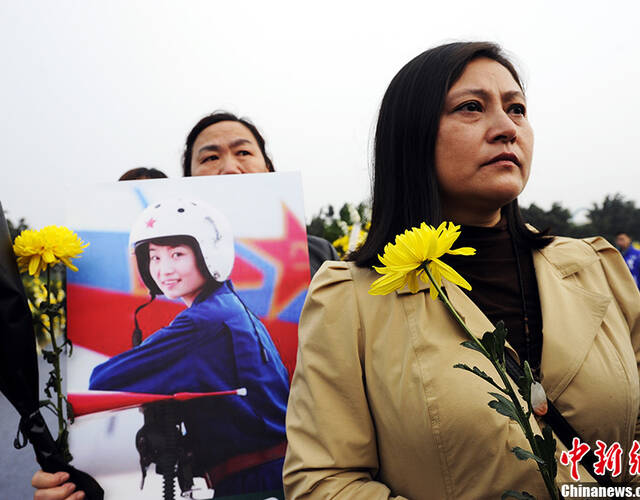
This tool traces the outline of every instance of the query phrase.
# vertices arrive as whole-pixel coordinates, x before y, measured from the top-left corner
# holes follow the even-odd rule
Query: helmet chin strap
[[[132,335],[132,347],[136,347],[140,345],[142,341],[142,331],[139,326],[137,318],[139,311],[150,304],[155,299],[156,295],[154,292],[151,292],[151,299],[147,302],[137,307],[134,314],[134,322],[135,326]]]

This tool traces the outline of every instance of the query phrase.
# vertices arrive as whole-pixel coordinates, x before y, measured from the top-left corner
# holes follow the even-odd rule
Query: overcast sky
[[[221,108],[251,118],[263,133],[278,171],[302,171],[307,219],[326,203],[358,202],[368,197],[371,136],[380,99],[391,78],[409,59],[431,46],[451,40],[488,39],[501,43],[514,57],[524,76],[536,142],[532,177],[520,201],[548,207],[555,200],[576,211],[617,192],[640,204],[638,147],[640,138],[637,110],[640,75],[640,27],[634,2],[502,2],[464,1],[375,2],[325,1],[320,2],[107,0],[64,1],[3,0],[0,4],[1,116],[0,122],[1,166],[0,199],[12,220],[24,215],[33,227],[62,222],[66,184],[112,181],[132,166],[153,166],[177,177],[184,138],[198,118]]]

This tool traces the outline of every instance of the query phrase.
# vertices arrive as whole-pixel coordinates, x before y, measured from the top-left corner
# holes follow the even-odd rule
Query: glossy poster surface
[[[68,334],[75,347],[68,364],[67,391],[77,417],[69,431],[74,464],[93,475],[105,489],[107,499],[132,498],[163,498],[163,488],[173,489],[175,499],[187,491],[194,498],[282,498],[280,475],[285,446],[284,421],[290,378],[296,363],[297,323],[310,277],[300,178],[297,174],[256,174],[245,175],[118,182],[80,189],[69,196],[66,224],[91,244],[77,263],[80,271],[68,274]]]

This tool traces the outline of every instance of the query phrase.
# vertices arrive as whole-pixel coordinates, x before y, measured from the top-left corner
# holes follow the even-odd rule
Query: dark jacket
[[[335,249],[331,243],[324,239],[313,235],[307,235],[310,269],[310,273],[312,278],[325,260],[333,260],[338,261],[340,259]]]

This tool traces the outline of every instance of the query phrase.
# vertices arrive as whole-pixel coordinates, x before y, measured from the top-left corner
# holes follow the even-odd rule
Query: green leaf
[[[488,405],[499,413],[512,419],[517,422],[519,422],[518,415],[515,407],[512,401],[509,400],[501,394],[497,393],[490,392],[489,394],[495,397],[496,399],[489,402]]]
[[[63,460],[67,463],[71,462],[73,458],[69,450],[68,439],[68,430],[65,428],[58,436],[56,440],[56,447],[58,448],[59,452],[62,456]]]
[[[73,352],[73,344],[69,338],[65,336],[65,339],[64,344],[68,346],[69,350],[68,353],[68,357],[72,357],[71,356]]]
[[[487,331],[483,335],[480,341],[491,357],[490,359],[495,359],[495,337],[494,332]]]
[[[467,365],[462,363],[458,363],[452,366],[455,368],[459,368],[468,371],[473,372],[473,370]]]
[[[467,348],[480,352],[482,352],[480,348],[476,343],[476,342],[469,340],[462,342],[460,345]]]
[[[43,350],[42,353],[44,360],[52,365],[56,360],[56,356],[54,352],[52,351]]]
[[[49,378],[44,388],[44,391],[49,398],[52,398],[52,395],[51,390],[54,389],[55,391],[56,381],[55,372],[53,369],[49,374]]]
[[[530,381],[528,382],[532,383],[534,379],[530,366],[529,362],[526,359],[524,362],[524,371],[526,378]]]
[[[73,424],[75,419],[75,414],[73,408],[73,407],[66,397],[65,396],[66,410],[67,418],[71,424]]]
[[[478,376],[486,381],[498,389],[504,392],[504,389],[497,384],[490,376],[476,366],[472,368],[465,364],[459,363],[452,367],[465,370],[470,372]]]
[[[40,400],[39,405],[40,408],[46,408],[50,411],[57,416],[58,414],[57,408],[55,404],[51,401],[47,400]]]
[[[517,378],[516,382],[519,393],[526,402],[530,413],[532,409],[531,406],[531,388],[532,380],[527,377],[525,372],[525,375]]]
[[[478,345],[475,341],[468,340],[461,343],[460,345],[469,349],[471,349],[481,353],[486,356],[486,355]]]
[[[531,459],[541,464],[545,464],[543,459],[524,449],[519,447],[515,447],[511,450],[516,456],[519,460],[526,460]]]
[[[49,304],[45,302],[42,302],[40,306],[40,312],[43,314],[50,314],[56,316],[57,316],[62,307],[62,304]]]
[[[531,411],[530,401],[531,395],[531,385],[527,381],[526,377],[519,377],[516,381],[518,392],[527,403],[528,405],[529,411]]]
[[[495,330],[491,332],[488,331],[484,333],[480,341],[490,355],[490,359],[498,363],[502,366],[504,366],[504,348],[507,331],[502,320],[497,325]]]
[[[524,376],[518,377],[518,380],[516,382],[518,387],[518,391],[527,403],[529,414],[532,410],[531,403],[531,390],[532,384],[534,380],[528,361],[525,360],[524,365]]]
[[[557,475],[557,464],[555,456],[556,450],[556,441],[553,436],[552,430],[550,426],[545,426],[542,430],[542,436],[538,435],[533,436],[542,457],[550,468],[551,475],[554,479]]]
[[[504,355],[505,346],[505,342],[507,335],[507,330],[505,326],[503,321],[499,321],[496,325],[496,328],[493,333],[494,341],[494,354],[496,358],[503,367],[505,363]]]
[[[535,497],[524,491],[523,492],[519,492],[512,490],[508,490],[503,493],[500,500],[504,500],[508,498],[514,498],[518,500],[536,500]]]

